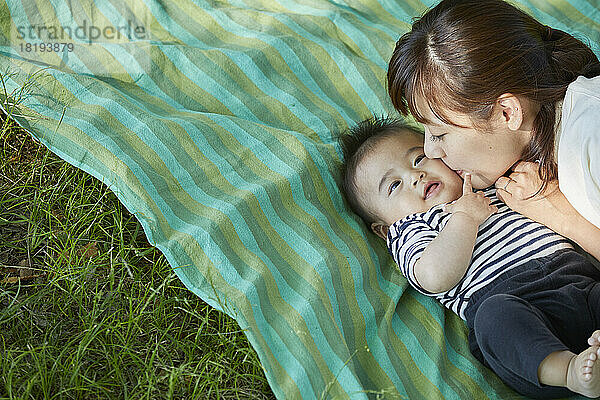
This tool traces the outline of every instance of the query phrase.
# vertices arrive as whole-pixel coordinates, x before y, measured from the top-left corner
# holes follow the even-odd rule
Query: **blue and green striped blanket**
[[[432,300],[408,288],[381,240],[372,235],[358,217],[349,211],[339,188],[341,160],[337,137],[348,125],[374,114],[393,113],[386,91],[385,72],[396,39],[436,0],[168,0],[9,0],[0,4],[0,70],[3,80],[0,97],[2,108],[60,157],[104,182],[140,221],[150,242],[163,252],[183,283],[202,299],[236,319],[259,356],[272,390],[279,399],[443,399],[510,399],[519,397],[469,354],[464,322]],[[600,53],[600,13],[598,0],[522,0],[517,4],[545,23],[583,37]]]

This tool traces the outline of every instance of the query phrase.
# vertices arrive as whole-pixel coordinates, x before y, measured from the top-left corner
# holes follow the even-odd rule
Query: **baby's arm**
[[[471,176],[466,174],[463,186],[463,195],[453,204],[445,207],[452,215],[446,225],[425,249],[414,267],[414,275],[420,286],[427,291],[434,293],[444,292],[452,288],[461,280],[469,266],[472,255],[479,226],[491,215],[497,211],[497,207],[490,204],[490,200],[481,192],[473,193],[471,183]]]

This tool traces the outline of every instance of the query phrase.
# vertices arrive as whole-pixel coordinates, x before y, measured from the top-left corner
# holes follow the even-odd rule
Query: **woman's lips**
[[[426,200],[430,198],[435,196],[440,191],[442,184],[441,182],[427,182],[424,188],[424,199]]]

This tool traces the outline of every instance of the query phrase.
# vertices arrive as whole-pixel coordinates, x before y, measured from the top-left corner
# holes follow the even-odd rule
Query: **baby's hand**
[[[498,210],[496,206],[491,205],[491,200],[483,195],[483,192],[473,192],[470,174],[465,174],[463,186],[463,193],[461,197],[451,204],[445,206],[445,211],[455,214],[462,213],[473,219],[478,226]]]

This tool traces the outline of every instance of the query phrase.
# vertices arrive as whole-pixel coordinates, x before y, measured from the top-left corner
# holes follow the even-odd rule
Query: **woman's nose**
[[[440,145],[435,141],[431,140],[432,136],[427,130],[425,133],[424,150],[425,156],[432,159],[435,158],[443,158],[445,155],[445,153]]]

